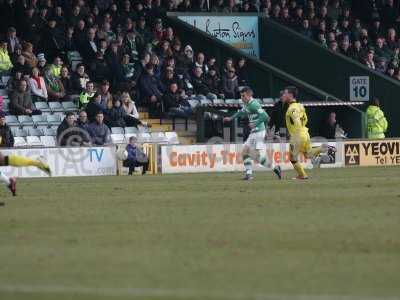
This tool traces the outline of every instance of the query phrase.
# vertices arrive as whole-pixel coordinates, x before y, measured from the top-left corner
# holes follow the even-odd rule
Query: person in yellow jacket
[[[7,47],[7,42],[5,41],[1,41],[0,44],[0,75],[4,75],[8,73],[10,73],[9,72],[13,66],[13,65],[10,58]]]
[[[385,133],[388,127],[388,123],[385,117],[383,112],[380,108],[380,104],[379,99],[373,98],[370,102],[366,112],[367,122],[367,131],[368,139],[381,139],[385,138]]]

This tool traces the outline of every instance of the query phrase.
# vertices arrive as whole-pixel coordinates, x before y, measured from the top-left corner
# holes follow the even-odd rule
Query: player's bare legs
[[[11,192],[13,195],[14,197],[16,194],[16,179],[13,177],[10,178],[0,171],[0,182],[3,182]],[[5,166],[6,164],[6,160],[5,156],[0,153],[0,166]]]

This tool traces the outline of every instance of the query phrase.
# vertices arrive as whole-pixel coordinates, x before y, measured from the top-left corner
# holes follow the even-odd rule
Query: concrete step
[[[159,123],[157,124],[152,124],[152,127],[149,129],[153,132],[160,132],[173,131],[172,125],[160,125]]]
[[[139,112],[139,118],[140,120],[144,119],[148,119],[149,117],[149,113],[147,112]]]

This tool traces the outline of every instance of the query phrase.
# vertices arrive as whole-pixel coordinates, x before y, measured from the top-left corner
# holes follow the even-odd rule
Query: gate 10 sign
[[[370,89],[369,82],[369,76],[351,76],[350,79],[350,101],[369,101],[369,87]]]

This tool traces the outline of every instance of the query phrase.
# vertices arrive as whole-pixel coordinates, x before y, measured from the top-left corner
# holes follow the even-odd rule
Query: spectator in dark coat
[[[246,59],[242,57],[242,58],[239,59],[237,63],[237,68],[236,70],[238,78],[238,82],[239,86],[246,86],[249,84],[249,80],[247,64]]]
[[[4,148],[10,148],[14,146],[14,138],[10,128],[6,123],[5,117],[5,113],[2,111],[0,111],[0,148],[6,147]]]
[[[221,79],[216,69],[212,68],[210,68],[208,73],[205,77],[205,83],[209,89],[210,91],[210,93],[212,93],[216,95],[222,96],[223,94],[221,90]]]
[[[222,84],[223,88],[223,92],[225,96],[225,98],[237,98],[239,84],[238,82],[238,78],[236,75],[235,69],[233,68],[232,68],[224,75]]]
[[[164,96],[164,101],[165,109],[169,117],[176,117],[187,118],[192,115],[192,111],[191,107],[189,103],[182,95],[182,91],[178,90],[178,86],[176,82],[170,84],[168,91]]]
[[[272,110],[271,117],[268,124],[269,128],[274,128],[274,133],[279,136],[285,136],[286,128],[285,120],[285,116],[287,108],[287,106],[281,99],[275,103],[273,108]],[[282,91],[281,94],[282,96]]]
[[[41,43],[40,49],[45,53],[48,60],[51,61],[57,56],[58,56],[65,46],[65,38],[64,34],[60,29],[56,27],[56,20],[53,18],[49,18],[47,27],[42,31],[41,40],[40,45]]]
[[[82,93],[85,89],[86,87],[86,83],[90,81],[90,80],[89,76],[85,73],[85,68],[84,64],[78,64],[76,68],[76,71],[72,74],[71,79],[72,86],[73,90],[74,93],[78,94]]]
[[[74,112],[68,112],[65,118],[62,122],[57,129],[57,144],[60,146],[77,146],[88,145],[88,138],[86,132],[81,130],[76,123],[76,118]]]
[[[104,123],[104,115],[101,111],[96,114],[95,122],[89,124],[89,132],[91,136],[92,140],[93,145],[106,145],[111,143],[110,133],[110,129]]]
[[[14,91],[11,95],[10,104],[9,106],[11,114],[16,115],[28,115],[41,114],[41,111],[37,110],[34,109],[31,96],[30,97],[30,93],[27,89],[27,84],[26,80],[20,80],[19,82],[18,89]]]
[[[196,95],[201,95],[205,96],[209,95],[210,91],[210,90],[205,81],[203,76],[203,72],[201,67],[195,67],[193,71],[193,73],[191,81],[193,88],[193,93]]]
[[[90,72],[91,76],[90,76],[93,80],[94,82],[98,83],[104,80],[109,80],[112,76],[110,68],[107,63],[107,62],[104,58],[104,57],[103,53],[99,51],[99,52],[96,53],[96,59],[91,63],[90,68]]]
[[[121,106],[121,102],[118,99],[114,101],[112,109],[108,109],[107,114],[109,118],[109,123],[107,124],[111,127],[126,127],[125,119],[126,117],[126,113],[125,109]]]
[[[334,112],[330,112],[328,116],[323,122],[320,127],[320,136],[321,136],[327,139],[335,139],[336,131],[336,127],[337,123],[336,118],[336,113]]]
[[[90,98],[89,102],[87,105],[85,111],[86,109],[87,116],[89,123],[91,123],[95,122],[95,120],[96,116],[99,111],[106,115],[107,113],[107,107],[101,104],[101,96],[99,93],[95,93],[95,95],[94,96]]]
[[[145,74],[143,74],[140,80],[140,87],[142,98],[142,102],[149,107],[149,112],[152,116],[156,116],[160,115],[162,109],[161,102],[163,94],[162,92],[163,88],[161,83],[154,75],[153,65],[147,65],[146,68]]]
[[[96,53],[98,52],[98,47],[96,37],[96,32],[94,28],[90,28],[87,32],[87,36],[86,36],[85,40],[83,40],[82,44],[78,46],[79,51],[82,57],[86,63],[90,64],[94,61],[96,57]]]

